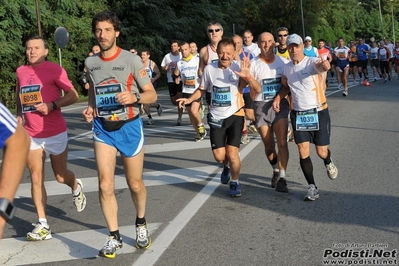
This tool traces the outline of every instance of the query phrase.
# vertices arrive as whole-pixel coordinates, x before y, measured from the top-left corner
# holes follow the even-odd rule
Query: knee
[[[110,181],[106,180],[102,180],[100,181],[99,182],[99,191],[102,196],[110,196],[114,194],[114,183]]]
[[[328,152],[327,150],[318,150],[317,153],[320,158],[323,159],[327,158]]]
[[[272,145],[268,143],[266,144],[264,144],[265,150],[266,155],[269,156],[275,153],[276,153],[275,148],[274,142],[273,144],[274,145]]]
[[[131,192],[136,193],[136,194],[141,192],[143,188],[145,188],[144,184],[142,180],[136,180],[128,182],[128,185]]]
[[[239,154],[236,152],[231,152],[227,154],[227,159],[228,157],[229,162],[236,162],[240,160]]]
[[[225,160],[226,155],[224,154],[226,153],[219,153],[214,151],[213,153],[215,161],[220,164],[223,164]]]
[[[170,98],[170,100],[173,105],[177,105],[177,101],[176,103],[177,98],[178,97],[174,96]]]
[[[282,151],[288,151],[288,147],[286,138],[283,139],[285,140],[281,140],[277,143],[279,152]]]
[[[31,181],[32,185],[37,186],[42,186],[44,182],[44,178],[42,174],[35,172],[31,172]]]
[[[228,146],[230,147],[226,148],[226,157],[227,157],[229,161],[238,160],[240,159],[239,152],[239,148],[237,147]]]

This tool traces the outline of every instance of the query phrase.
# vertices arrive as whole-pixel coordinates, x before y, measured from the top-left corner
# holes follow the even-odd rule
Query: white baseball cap
[[[303,41],[301,37],[297,34],[290,34],[287,39],[287,44],[288,46],[292,44],[295,44],[299,45],[303,43]]]
[[[307,41],[312,41],[312,38],[310,36],[306,36],[304,40]]]

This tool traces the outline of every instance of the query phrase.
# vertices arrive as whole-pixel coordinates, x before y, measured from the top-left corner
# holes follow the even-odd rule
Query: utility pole
[[[42,36],[41,28],[40,17],[39,0],[36,0],[36,8],[37,22],[38,32],[39,36]]]
[[[303,34],[302,38],[305,38],[305,31],[304,20],[303,9],[302,0],[300,0],[301,11],[302,25]]]
[[[380,0],[378,0],[379,8],[381,23],[383,38],[386,38],[385,33],[383,22],[381,7],[381,3]]]

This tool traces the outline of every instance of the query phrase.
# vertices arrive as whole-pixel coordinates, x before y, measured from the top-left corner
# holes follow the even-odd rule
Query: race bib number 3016
[[[42,85],[29,85],[27,86],[21,86],[20,89],[20,99],[22,110],[23,113],[36,111],[34,105],[42,103],[41,86]]]
[[[122,105],[116,101],[116,94],[122,92],[122,88],[121,84],[108,84],[106,85],[98,85],[94,87],[97,110],[98,115],[101,117],[109,116],[115,114],[121,114],[126,113],[126,106]]]
[[[318,113],[316,108],[314,108],[309,110],[303,111],[299,111],[297,112],[296,123],[296,130],[299,131],[312,131],[319,130],[319,126]]]

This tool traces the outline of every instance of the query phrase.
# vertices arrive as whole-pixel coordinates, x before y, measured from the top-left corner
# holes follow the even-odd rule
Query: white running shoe
[[[338,170],[336,166],[335,165],[332,160],[331,160],[330,164],[326,165],[327,173],[329,178],[333,180],[338,176]]]
[[[83,185],[81,180],[80,179],[76,179],[78,186],[82,187],[80,192],[79,195],[75,196],[73,196],[73,203],[75,206],[78,212],[80,212],[84,210],[86,205],[86,198],[83,192]]]
[[[36,241],[47,240],[52,238],[51,231],[49,227],[47,228],[43,226],[39,221],[37,224],[31,224],[36,227],[31,231],[33,232],[28,232],[26,236],[27,240],[30,241]]]
[[[304,201],[313,201],[319,198],[319,194],[317,189],[314,184],[310,184],[312,185],[309,185],[307,194],[304,199]]]
[[[145,249],[149,248],[152,242],[152,241],[147,228],[147,224],[143,224],[145,225],[137,225],[136,228],[136,248],[138,249],[147,248]]]

